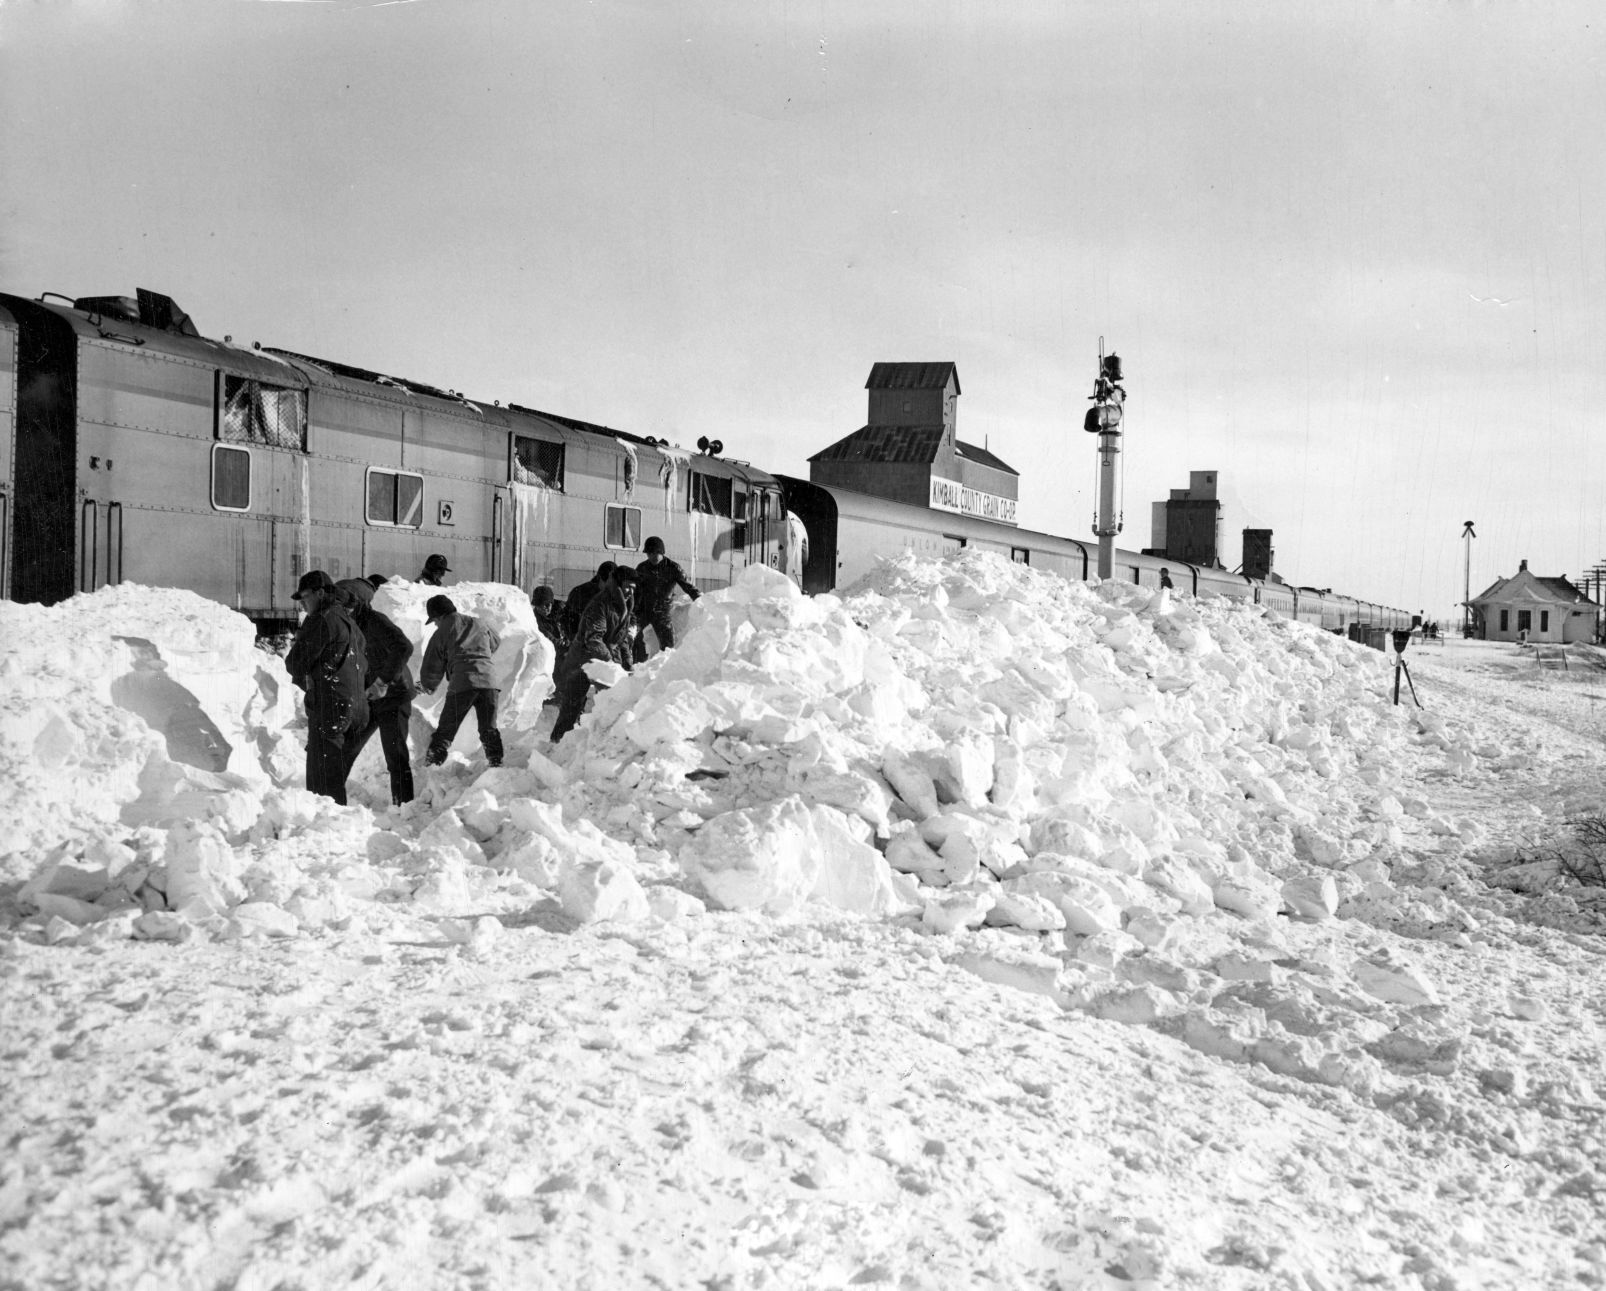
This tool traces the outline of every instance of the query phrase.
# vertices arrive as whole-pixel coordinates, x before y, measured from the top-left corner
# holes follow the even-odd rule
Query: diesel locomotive
[[[445,554],[457,580],[552,586],[560,598],[608,559],[636,559],[646,536],[657,533],[701,588],[725,586],[750,562],[780,566],[786,527],[781,490],[773,476],[737,461],[525,407],[475,402],[459,393],[288,351],[207,339],[169,297],[142,290],[137,297],[24,298],[0,293],[0,597],[47,604],[115,582],[186,588],[235,608],[269,630],[296,618],[292,594],[303,571],[321,567],[337,578],[377,573],[415,578],[430,553]]]

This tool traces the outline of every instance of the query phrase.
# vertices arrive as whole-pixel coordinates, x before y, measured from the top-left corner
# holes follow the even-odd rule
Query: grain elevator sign
[[[933,476],[930,480],[929,506],[934,509],[1010,524],[1016,523],[1016,500],[976,490],[949,479]]]

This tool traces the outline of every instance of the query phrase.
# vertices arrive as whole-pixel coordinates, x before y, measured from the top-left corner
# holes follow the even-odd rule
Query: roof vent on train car
[[[199,337],[198,330],[190,318],[171,297],[143,289],[137,289],[139,321],[145,325],[186,336]]]
[[[74,299],[73,309],[99,315],[104,318],[136,323],[140,322],[139,302],[136,298],[125,296],[94,296]]]
[[[199,332],[189,317],[170,297],[143,289],[137,289],[137,297],[103,296],[78,298],[72,303],[75,309],[98,315],[102,318],[137,323],[155,329],[198,338]]]

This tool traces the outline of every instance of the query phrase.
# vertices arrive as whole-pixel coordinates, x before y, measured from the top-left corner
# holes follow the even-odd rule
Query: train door
[[[764,564],[775,569],[781,569],[780,516],[778,493],[770,489],[754,491],[753,500],[756,511],[750,527],[750,562]]]
[[[21,301],[10,304],[20,323],[17,348],[13,526],[11,595],[18,601],[53,604],[74,594],[78,578],[76,465],[77,449],[77,340],[70,325],[46,309]]]
[[[756,497],[745,480],[733,479],[731,483],[731,504],[730,513],[732,529],[730,547],[730,581],[734,583],[750,559],[749,543],[751,530],[755,527],[750,523],[750,504]]]

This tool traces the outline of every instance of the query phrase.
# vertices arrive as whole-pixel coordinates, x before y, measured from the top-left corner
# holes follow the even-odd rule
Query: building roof
[[[810,456],[809,461],[844,461],[894,463],[932,463],[945,433],[941,425],[915,426],[870,424]]]
[[[1471,599],[1473,605],[1525,602],[1530,603],[1544,602],[1574,605],[1594,605],[1593,601],[1567,579],[1560,576],[1548,577],[1538,576],[1525,568],[1512,577],[1498,579],[1480,595]]]
[[[1014,475],[1020,474],[1007,464],[984,448],[956,440],[958,455],[969,461]]]
[[[866,383],[866,389],[944,389],[951,376],[956,394],[961,393],[955,364],[951,362],[920,363],[876,362]]]

